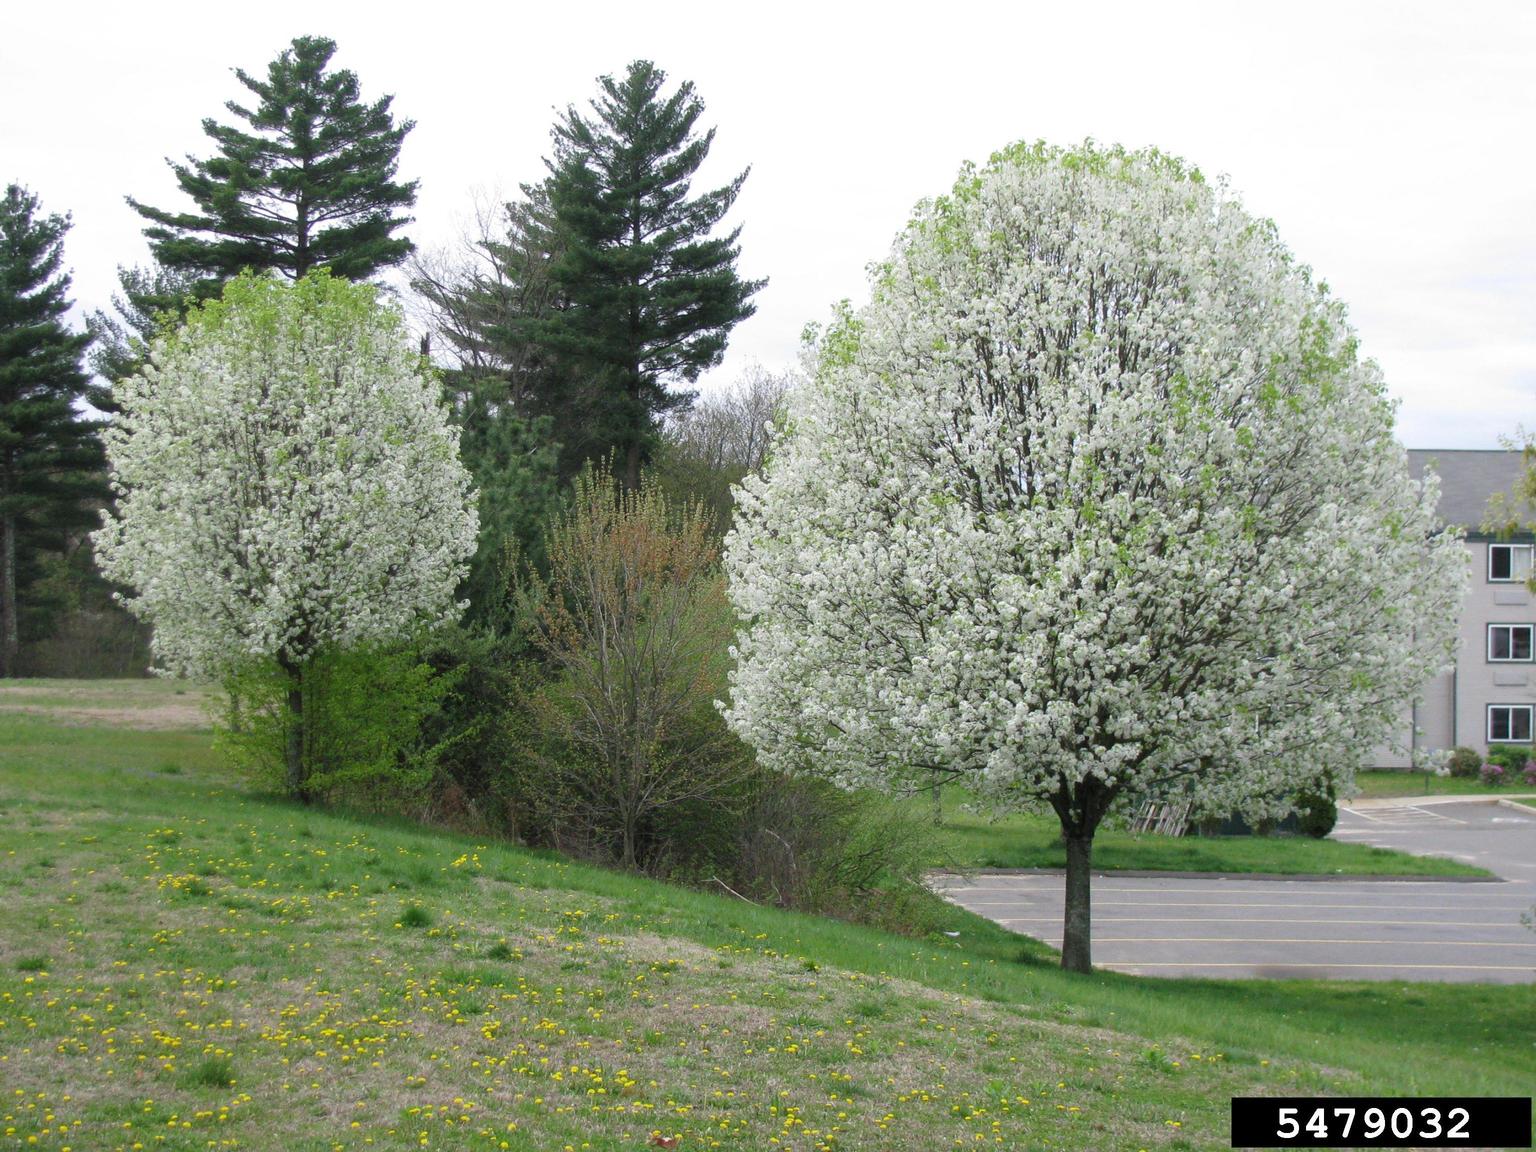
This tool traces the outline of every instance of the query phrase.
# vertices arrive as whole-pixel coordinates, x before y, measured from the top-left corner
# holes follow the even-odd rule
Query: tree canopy
[[[70,332],[64,323],[71,277],[63,269],[63,239],[71,223],[67,216],[41,215],[38,197],[11,183],[0,200],[0,676],[14,676],[22,629],[21,596],[37,573],[42,551],[63,551],[71,534],[94,522],[96,515],[90,501],[105,495],[98,425],[76,413],[76,405],[85,397],[88,383],[80,362],[89,338]]]
[[[94,310],[85,322],[92,342],[88,358],[91,369],[108,383],[93,385],[88,398],[93,407],[107,414],[117,410],[111,394],[111,383],[138,372],[156,335],[177,325],[201,281],[197,273],[156,267],[118,267],[119,291],[112,295],[112,311]]]
[[[168,160],[180,190],[196,204],[192,212],[156,208],[129,197],[128,203],[152,225],[144,230],[160,268],[197,275],[196,296],[216,297],[223,283],[243,270],[275,270],[294,280],[323,265],[339,276],[361,280],[402,261],[414,247],[408,239],[394,235],[411,220],[396,213],[414,205],[418,183],[396,181],[400,146],[414,122],[394,123],[388,95],[372,103],[361,102],[358,79],[351,70],[327,70],[337,44],[324,37],[298,37],[268,67],[265,80],[235,68],[235,77],[257,100],[251,107],[232,100],[225,107],[247,128],[204,119],[203,130],[215,144],[216,154],[207,159]]]
[[[765,478],[745,481],[727,557],[733,600],[744,619],[728,720],[770,766],[914,788],[960,777],[1000,806],[1048,805],[1058,814],[1069,853],[1063,965],[1090,967],[1088,878],[1093,834],[1113,805],[1154,797],[1274,816],[1306,785],[1343,780],[1450,652],[1464,560],[1458,540],[1435,521],[1435,485],[1411,482],[1379,370],[1360,357],[1342,306],[1287,252],[1274,231],[1181,162],[1155,151],[1018,145],[963,173],[951,194],[924,203],[874,276],[871,304],[842,310],[816,343],[814,380],[790,395],[789,434],[776,446]]]
[[[715,234],[748,177],[745,171],[718,189],[693,195],[690,183],[708,154],[715,130],[695,131],[705,106],[687,81],[664,95],[666,73],[644,60],[632,62],[623,78],[603,76],[589,114],[568,107],[552,130],[554,150],[544,182],[522,186],[523,199],[507,206],[505,237],[481,241],[484,267],[457,274],[418,266],[417,286],[432,303],[445,335],[473,372],[504,378],[509,398],[527,417],[549,417],[561,449],[561,475],[573,477],[586,461],[617,457],[619,477],[633,488],[667,413],[687,407],[693,395],[684,387],[721,360],[731,328],[755,311],[750,299],[766,282],[743,280],[737,273],[739,227]]]

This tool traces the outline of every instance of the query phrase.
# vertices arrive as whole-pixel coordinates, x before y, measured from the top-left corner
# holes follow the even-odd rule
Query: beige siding
[[[1468,598],[1463,608],[1456,691],[1456,743],[1487,753],[1487,709],[1490,704],[1536,705],[1536,694],[1531,685],[1532,662],[1494,662],[1489,660],[1488,633],[1489,624],[1536,624],[1531,593],[1523,581],[1495,582],[1488,579],[1488,541],[1468,541],[1472,567]]]
[[[1460,615],[1455,670],[1431,681],[1413,712],[1417,727],[1405,721],[1397,735],[1400,742],[1422,749],[1447,749],[1462,745],[1487,755],[1488,705],[1536,705],[1536,665],[1528,661],[1494,661],[1489,659],[1489,626],[1495,624],[1536,624],[1536,603],[1523,580],[1495,581],[1489,579],[1489,540],[1468,540],[1466,545],[1469,570],[1468,593]],[[1372,767],[1407,767],[1408,757],[1384,747],[1372,756]]]

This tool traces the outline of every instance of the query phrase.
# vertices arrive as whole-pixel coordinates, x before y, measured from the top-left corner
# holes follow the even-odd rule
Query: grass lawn
[[[6,911],[0,954],[0,1147],[86,1152],[211,1149],[638,1149],[665,1135],[681,1149],[1225,1149],[1229,1096],[1257,1094],[1527,1094],[1536,1077],[1536,1000],[1528,986],[1163,981],[1060,973],[1049,950],[923,894],[934,933],[920,940],[773,910],[387,820],[308,810],[246,791],[217,764],[207,732],[0,711],[0,886]]]
[[[1417,856],[1359,844],[1299,837],[1133,835],[1123,830],[1103,827],[1095,837],[1093,862],[1097,869],[1228,873],[1396,875],[1487,875],[1486,871],[1449,859]],[[1065,849],[1060,840],[1059,822],[1054,814],[1014,814],[998,819],[965,810],[969,797],[958,788],[944,789],[944,824],[936,832],[935,867],[1065,868]],[[914,810],[925,814],[931,802],[925,798],[914,801]]]
[[[1357,774],[1356,781],[1359,796],[1365,798],[1414,798],[1454,796],[1485,797],[1494,799],[1502,797],[1536,799],[1536,791],[1517,783],[1494,787],[1483,784],[1479,778],[1439,777],[1432,773],[1416,772],[1376,771]]]

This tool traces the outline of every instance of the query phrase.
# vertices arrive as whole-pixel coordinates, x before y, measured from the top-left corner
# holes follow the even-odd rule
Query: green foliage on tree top
[[[403,260],[414,247],[408,239],[394,235],[411,220],[396,213],[414,205],[418,183],[395,180],[400,146],[414,122],[393,120],[390,95],[368,104],[360,100],[357,76],[349,70],[327,70],[336,42],[322,37],[298,37],[269,66],[264,80],[235,69],[236,78],[257,100],[251,107],[230,100],[225,107],[250,129],[203,120],[203,129],[217,147],[214,157],[169,163],[182,192],[196,204],[195,212],[163,210],[129,198],[128,203],[152,225],[144,230],[157,261],[165,269],[196,274],[195,295],[201,299],[216,297],[223,283],[243,270],[275,270],[294,280],[323,265],[342,278],[365,279]]]

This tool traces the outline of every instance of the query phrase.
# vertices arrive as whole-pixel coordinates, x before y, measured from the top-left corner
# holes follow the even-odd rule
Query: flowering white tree
[[[743,620],[727,720],[776,769],[825,772],[842,784],[917,787],[961,777],[1002,808],[1047,803],[1059,817],[1067,850],[1063,967],[1091,968],[1089,874],[1094,831],[1115,802],[1156,795],[1276,815],[1300,785],[1344,777],[1449,653],[1464,561],[1458,541],[1436,525],[1434,483],[1416,487],[1392,433],[1393,409],[1374,364],[1359,359],[1343,310],[1282,247],[1273,230],[1177,160],[1153,151],[1018,145],[963,173],[951,195],[923,204],[874,278],[871,304],[842,311],[815,347],[813,381],[790,397],[790,419],[764,478],[746,480],[726,558],[733,600]]]
[[[254,658],[274,660],[288,679],[287,783],[292,792],[307,799],[303,730],[303,675],[317,652],[396,637],[458,616],[454,590],[475,547],[476,518],[470,484],[439,388],[394,310],[380,306],[375,289],[321,274],[291,284],[247,275],[227,285],[222,299],[193,310],[181,330],[156,342],[145,370],[113,389],[121,411],[106,434],[117,503],[94,538],[99,562],[108,577],[135,588],[127,607],[154,625],[154,654],[167,671],[218,677]]]

